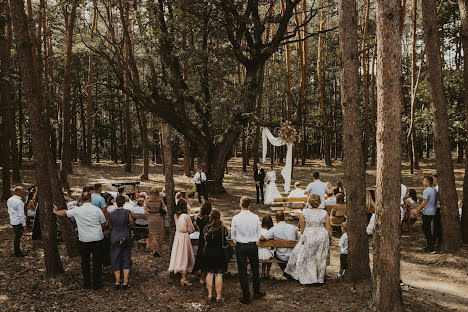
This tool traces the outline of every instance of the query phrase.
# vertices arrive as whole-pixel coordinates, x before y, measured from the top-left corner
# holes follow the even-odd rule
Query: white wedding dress
[[[266,183],[267,181],[266,188],[264,202],[264,204],[269,205],[274,204],[274,199],[277,198],[282,198],[282,196],[277,187],[275,181],[276,183],[276,173],[273,171],[268,171],[266,177],[267,175]]]

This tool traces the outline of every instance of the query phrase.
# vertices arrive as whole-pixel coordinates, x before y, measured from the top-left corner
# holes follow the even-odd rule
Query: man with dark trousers
[[[261,168],[261,164],[262,163],[258,162],[254,171],[254,178],[256,185],[257,204],[261,203],[260,202],[260,194],[261,196],[262,204],[264,201],[264,192],[263,190],[264,186],[265,172],[263,168]]]
[[[236,244],[235,249],[240,281],[243,295],[239,300],[243,304],[250,304],[251,300],[248,281],[247,270],[247,260],[249,260],[252,273],[254,296],[255,300],[265,296],[265,293],[261,292],[260,287],[259,262],[257,243],[260,237],[261,224],[258,216],[250,211],[251,202],[249,198],[244,196],[240,200],[240,204],[241,212],[233,217],[231,225],[231,237]]]

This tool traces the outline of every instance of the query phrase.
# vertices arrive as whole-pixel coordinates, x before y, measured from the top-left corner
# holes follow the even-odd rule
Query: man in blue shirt
[[[436,213],[437,205],[437,190],[433,186],[433,176],[425,176],[424,179],[424,184],[425,188],[423,192],[423,201],[418,209],[418,213],[422,211],[422,219],[423,223],[422,228],[424,234],[427,242],[427,246],[423,250],[423,252],[430,253],[435,253],[434,246],[434,234],[432,230],[432,223],[434,222]]]
[[[101,195],[102,191],[102,185],[99,183],[98,183],[94,185],[94,193],[91,194],[91,204],[101,209],[105,209],[106,207],[106,202],[103,196]]]

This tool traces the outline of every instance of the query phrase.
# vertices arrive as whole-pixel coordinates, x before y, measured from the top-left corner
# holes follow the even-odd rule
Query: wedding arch
[[[281,128],[279,137],[275,137],[268,128],[264,127],[262,129],[262,160],[265,164],[267,153],[267,148],[268,142],[274,146],[281,146],[286,145],[287,147],[286,162],[284,167],[281,171],[281,174],[284,180],[284,192],[287,193],[289,192],[291,184],[292,167],[293,157],[293,145],[295,141],[296,135],[296,131],[290,124],[286,123]]]

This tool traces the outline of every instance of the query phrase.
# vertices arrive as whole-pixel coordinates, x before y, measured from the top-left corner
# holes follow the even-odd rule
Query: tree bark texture
[[[401,191],[400,187],[401,175],[401,98],[402,94],[401,85],[401,0],[376,0],[377,72],[377,100],[378,104],[377,115],[377,167],[376,190],[376,211],[374,235],[373,282],[373,290],[371,306],[373,311],[402,311],[402,298],[400,292],[399,278],[400,262],[400,199]]]
[[[370,279],[369,254],[368,240],[366,231],[367,217],[365,209],[365,168],[363,150],[355,147],[361,146],[361,139],[362,135],[361,126],[358,61],[359,63],[358,48],[357,23],[356,0],[341,0],[339,4],[339,26],[341,62],[340,78],[341,82],[341,102],[343,114],[343,133],[345,177],[345,182],[347,194],[349,249],[349,265],[346,273],[350,280],[354,282]]]
[[[49,138],[50,128],[44,106],[40,85],[38,81],[39,77],[35,64],[34,66],[32,45],[28,30],[28,24],[26,15],[24,11],[24,0],[11,0],[10,4],[12,24],[14,29],[15,39],[25,95],[28,103],[35,169],[36,182],[39,186],[38,191],[39,203],[38,203],[41,216],[41,227],[44,243],[44,256],[46,272],[46,276],[51,277],[55,276],[62,272],[63,270],[58,249],[56,219],[52,211],[54,203],[53,194],[55,189],[60,190],[59,184],[52,184],[58,181],[55,163],[49,145]]]
[[[462,245],[458,211],[458,204],[453,165],[451,154],[451,143],[449,131],[447,108],[446,100],[444,92],[440,46],[440,40],[438,30],[436,0],[422,0],[422,13],[428,75],[434,132],[434,147],[436,159],[436,168],[438,177],[439,193],[439,197],[441,204],[442,228],[442,249],[446,252],[452,252],[458,250]]]

